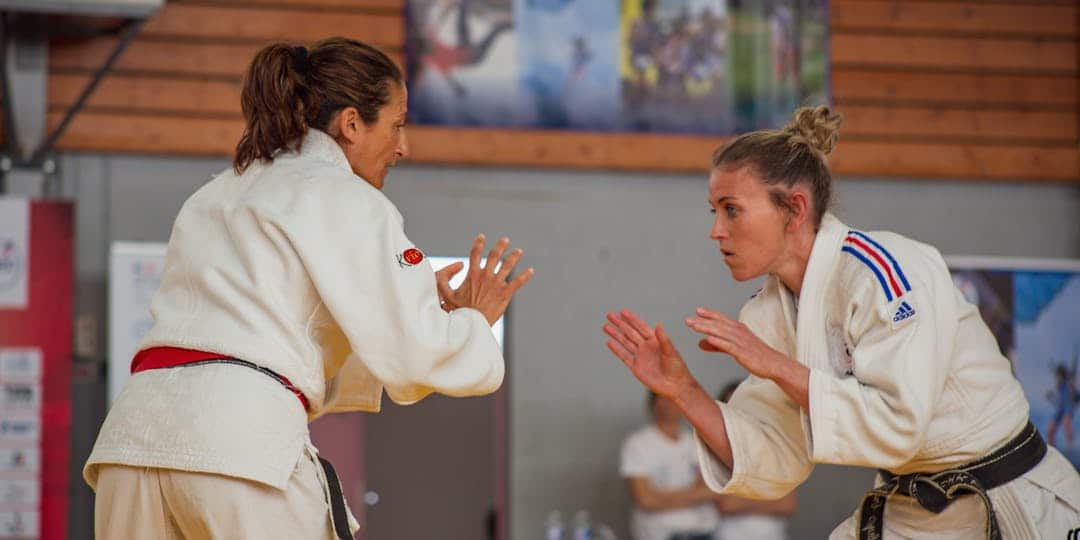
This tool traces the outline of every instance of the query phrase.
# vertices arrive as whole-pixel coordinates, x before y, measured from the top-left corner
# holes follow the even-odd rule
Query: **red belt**
[[[305,410],[308,410],[309,402],[302,392],[297,388],[286,378],[273,371],[250,362],[229,357],[223,357],[219,354],[182,348],[168,347],[153,347],[138,352],[133,359],[131,366],[131,374],[148,370],[190,365],[217,363],[235,364],[257,370],[275,379],[287,389],[297,396]]]

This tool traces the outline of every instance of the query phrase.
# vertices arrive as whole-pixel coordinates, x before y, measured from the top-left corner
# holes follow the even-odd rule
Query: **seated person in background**
[[[626,479],[635,506],[630,521],[631,537],[635,540],[714,540],[719,517],[713,501],[716,495],[707,488],[700,474],[693,435],[682,425],[682,415],[671,400],[650,392],[648,402],[652,422],[628,436],[622,447],[620,473]]]
[[[714,495],[716,507],[722,515],[719,531],[718,540],[787,540],[786,525],[787,518],[795,512],[797,504],[795,492],[793,491],[778,500],[752,500],[730,495]],[[729,382],[721,391],[717,398],[722,402],[727,402],[741,381]]]

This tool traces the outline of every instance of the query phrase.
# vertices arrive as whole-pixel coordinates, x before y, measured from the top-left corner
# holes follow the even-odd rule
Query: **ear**
[[[811,220],[812,203],[809,194],[803,189],[797,187],[789,193],[788,199],[789,217],[787,227],[789,231],[797,231],[807,222]]]
[[[339,111],[331,122],[336,129],[336,135],[349,144],[356,144],[360,143],[365,135],[367,130],[362,118],[355,107],[345,107]]]

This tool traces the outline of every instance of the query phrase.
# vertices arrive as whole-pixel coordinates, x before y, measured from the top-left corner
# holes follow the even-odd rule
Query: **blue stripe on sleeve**
[[[854,248],[846,245],[842,249],[842,251],[850,253],[861,261],[873,271],[885,292],[888,301],[892,301],[893,297],[891,292],[880,269],[864,255]]]
[[[910,292],[911,288],[910,285],[896,260],[892,256],[887,249],[877,242],[861,232],[852,230],[850,233],[862,238],[881,251],[890,262],[900,278],[904,286],[906,291]]]

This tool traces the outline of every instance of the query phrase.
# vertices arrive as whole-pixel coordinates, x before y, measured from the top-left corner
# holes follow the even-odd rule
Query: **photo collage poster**
[[[406,61],[410,86],[409,120],[419,124],[460,126],[708,134],[723,135],[783,125],[797,106],[829,103],[827,0],[408,0],[406,9],[407,27]]]

